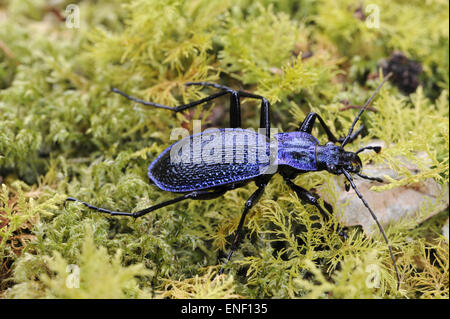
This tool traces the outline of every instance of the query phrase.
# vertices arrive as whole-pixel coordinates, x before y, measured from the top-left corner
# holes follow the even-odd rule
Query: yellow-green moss
[[[212,81],[264,95],[272,102],[273,126],[284,131],[295,130],[310,110],[319,113],[338,136],[345,136],[357,110],[340,111],[343,99],[360,106],[376,88],[379,61],[398,49],[423,65],[422,85],[410,96],[403,95],[395,86],[387,83],[372,105],[378,112],[367,112],[362,119],[369,133],[348,147],[354,150],[375,137],[387,144],[380,155],[362,153],[363,162],[388,163],[401,177],[371,191],[379,191],[410,185],[432,178],[443,185],[448,184],[449,158],[448,1],[371,1],[380,8],[380,29],[369,28],[360,17],[366,4],[355,1],[185,0],[78,1],[80,12],[80,28],[68,29],[45,2],[10,0],[0,2],[0,65],[0,218],[1,292],[7,298],[185,297],[242,298],[448,298],[448,240],[441,235],[441,229],[448,217],[448,209],[419,225],[414,219],[389,225],[386,230],[396,255],[402,281],[401,290],[396,292],[396,279],[386,246],[380,235],[367,239],[357,226],[349,229],[349,239],[343,242],[335,230],[335,219],[316,228],[316,209],[297,200],[279,176],[273,178],[264,195],[247,217],[245,240],[221,277],[213,277],[221,264],[245,202],[255,188],[254,184],[228,193],[216,200],[184,202],[159,210],[140,219],[114,218],[89,211],[83,205],[63,202],[70,195],[99,206],[124,211],[135,211],[174,197],[149,184],[145,167],[172,142],[170,130],[181,125],[191,128],[191,117],[206,119],[212,112],[199,108],[192,114],[172,114],[164,110],[148,109],[108,92],[112,85],[147,100],[174,105],[204,96],[211,91],[184,87],[187,81]],[[336,197],[331,174],[320,172],[301,175],[294,182],[308,189],[323,187],[332,205]],[[258,103],[244,101],[244,127],[258,127]],[[80,288],[67,288],[67,265],[76,265],[81,269]],[[412,161],[420,170],[415,176],[406,169],[398,154]],[[325,143],[326,135],[316,127],[312,133]],[[217,126],[228,126],[227,116],[210,124]],[[63,13],[70,1],[61,1],[55,9]],[[371,276],[375,268],[380,286],[374,287]],[[219,109],[229,102],[226,98],[214,103]],[[426,152],[427,159],[416,154]]]

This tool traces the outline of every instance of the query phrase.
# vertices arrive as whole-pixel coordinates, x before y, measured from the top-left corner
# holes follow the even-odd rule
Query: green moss
[[[448,298],[448,242],[440,231],[448,216],[448,209],[419,225],[417,219],[401,220],[385,228],[397,258],[403,285],[397,293],[395,275],[385,243],[379,234],[369,239],[356,227],[349,229],[349,239],[343,242],[335,230],[335,219],[317,228],[316,209],[299,201],[278,176],[273,178],[260,202],[250,212],[246,221],[246,236],[240,249],[233,257],[224,276],[214,278],[238,222],[245,202],[255,188],[252,184],[210,201],[191,201],[169,206],[137,220],[101,215],[75,203],[63,204],[69,195],[99,206],[122,211],[135,211],[174,197],[147,183],[146,165],[171,143],[170,131],[178,126],[192,128],[191,118],[203,118],[204,125],[227,126],[227,120],[208,120],[213,111],[199,108],[193,113],[174,115],[164,110],[147,109],[108,92],[112,85],[147,100],[174,105],[206,96],[208,89],[183,86],[187,81],[212,81],[264,95],[272,102],[273,126],[285,131],[296,129],[309,111],[318,112],[337,135],[344,137],[358,110],[341,111],[343,99],[361,106],[381,80],[374,77],[380,61],[398,49],[423,65],[422,84],[413,95],[405,96],[394,86],[387,83],[373,104],[378,112],[368,112],[362,117],[369,133],[348,147],[354,150],[375,138],[387,144],[381,154],[362,153],[363,162],[387,163],[400,177],[370,191],[412,187],[429,178],[448,186],[449,157],[448,2],[372,1],[380,8],[380,28],[370,28],[359,18],[360,2],[348,1],[217,1],[203,0],[143,1],[78,1],[81,15],[80,28],[69,29],[43,1],[28,3],[11,0],[0,2],[0,70],[0,219],[1,293],[6,298],[93,298],[98,297],[133,298],[164,297],[179,298],[294,298]],[[324,189],[332,205],[337,196],[330,173],[318,172],[301,175],[294,181],[306,189]],[[244,101],[244,127],[258,127],[259,106],[255,102]],[[67,288],[68,264],[80,268],[80,288]],[[419,168],[418,174],[410,174],[399,154]],[[327,137],[316,127],[312,133],[325,143]],[[214,102],[217,108],[225,107],[227,99]],[[420,216],[426,216],[432,208],[423,206]],[[56,7],[64,16],[66,1]]]
[[[174,298],[191,299],[195,298],[200,299],[230,299],[239,298],[242,297],[234,293],[235,289],[234,279],[233,276],[216,276],[215,270],[210,269],[202,276],[195,275],[195,277],[179,281],[177,280],[167,280],[164,286],[164,290],[161,295],[161,297],[170,298]]]
[[[126,267],[122,267],[122,259],[120,250],[111,259],[104,247],[97,248],[94,243],[91,231],[87,231],[86,236],[77,260],[78,264],[69,264],[57,250],[52,257],[46,256],[41,257],[42,262],[46,264],[51,277],[45,273],[39,276],[40,282],[24,282],[13,287],[10,291],[10,297],[27,298],[40,298],[44,297],[57,298],[95,298],[99,299],[106,298],[136,298],[151,297],[150,292],[140,289],[137,283],[136,276],[148,276],[153,274],[141,264],[136,264]],[[19,261],[16,272],[16,276],[28,276],[20,272],[28,270],[22,269]]]
[[[448,24],[449,20],[448,3],[440,1],[434,1],[427,3],[420,1],[411,1],[406,4],[401,1],[372,1],[368,3],[361,3],[350,0],[337,2],[324,0],[318,8],[317,22],[325,37],[334,43],[347,61],[351,62],[350,74],[355,76],[369,71],[373,72],[380,60],[387,57],[395,50],[400,50],[413,59],[421,62],[424,70],[423,85],[427,89],[427,94],[437,97],[442,89],[448,88],[449,82],[448,76],[449,72],[449,50],[448,43],[449,31]],[[379,28],[373,27],[364,19],[359,19],[356,11],[361,10],[359,15],[368,16],[379,13]],[[377,6],[376,10],[367,5]]]

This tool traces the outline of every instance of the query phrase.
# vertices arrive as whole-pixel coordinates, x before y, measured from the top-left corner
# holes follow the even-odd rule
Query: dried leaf
[[[370,189],[374,186],[384,185],[379,182],[366,180],[354,175],[354,180],[357,187],[375,213],[381,224],[384,225],[406,218],[410,220],[415,220],[418,224],[435,215],[448,207],[449,202],[448,193],[448,185],[443,186],[430,177],[424,181],[398,187],[388,190],[377,192]],[[361,225],[367,235],[377,230],[376,223],[363,203],[353,191],[346,192],[344,185],[344,177],[340,176],[334,179],[334,186],[338,195],[337,201],[334,207],[340,221],[343,225],[348,226]],[[367,164],[364,168],[364,174],[375,177],[384,177],[388,176],[393,179],[398,179],[396,172],[389,168],[382,165]],[[405,162],[405,166],[413,174],[417,173],[417,168],[412,165]],[[319,189],[319,193],[327,202],[329,199],[326,193],[322,193]]]

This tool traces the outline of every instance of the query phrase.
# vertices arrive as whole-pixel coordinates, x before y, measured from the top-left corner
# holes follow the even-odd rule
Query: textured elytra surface
[[[184,192],[211,188],[228,184],[247,181],[257,176],[267,172],[270,165],[269,144],[265,136],[251,130],[237,129],[218,129],[187,137],[169,147],[149,165],[148,172],[149,178],[161,189],[174,192]]]

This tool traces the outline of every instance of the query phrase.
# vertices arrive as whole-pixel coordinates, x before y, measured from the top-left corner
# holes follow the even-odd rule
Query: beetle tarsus
[[[357,173],[358,176],[364,179],[370,180],[372,181],[376,181],[382,183],[384,182],[383,179],[382,179],[378,177],[373,177],[364,175],[360,173]]]
[[[381,146],[367,146],[363,147],[354,153],[358,154],[366,150],[372,150],[376,152],[376,153],[380,153],[382,148]]]

